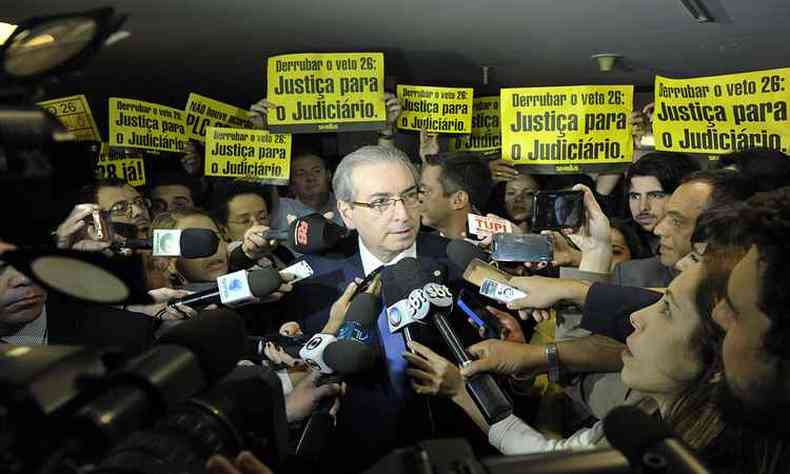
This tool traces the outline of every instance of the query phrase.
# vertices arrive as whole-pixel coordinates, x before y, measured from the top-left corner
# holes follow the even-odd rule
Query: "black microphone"
[[[478,259],[488,263],[491,260],[490,255],[471,243],[463,240],[459,240],[452,240],[447,244],[446,251],[448,258],[453,265],[457,267],[460,272],[464,271],[474,259]]]
[[[197,316],[174,327],[161,336],[155,347],[133,359],[120,370],[103,380],[94,382],[93,388],[99,395],[76,412],[70,426],[86,446],[92,450],[113,445],[148,421],[160,417],[170,408],[194,395],[229,373],[243,354],[246,334],[242,320],[235,312],[225,309],[202,312]]]
[[[333,248],[342,239],[346,236],[348,232],[346,228],[336,224],[317,213],[313,213],[299,218],[292,222],[289,228],[289,232],[288,241],[291,245],[294,251],[304,254],[316,254]]]
[[[360,293],[353,298],[346,313],[345,321],[338,332],[337,340],[326,346],[321,355],[322,362],[334,371],[336,375],[322,376],[317,384],[341,382],[346,377],[364,373],[374,368],[377,358],[377,351],[373,348],[370,333],[374,326],[381,309],[381,299],[369,293]],[[315,461],[319,458],[334,427],[334,419],[329,412],[336,399],[327,397],[319,401],[318,405],[310,417],[297,444],[296,454]]]
[[[219,243],[219,239],[214,231],[206,229],[192,228],[183,230],[173,229],[155,229],[153,239],[127,239],[117,243],[113,243],[112,247],[116,249],[154,249],[154,256],[180,256],[186,258],[203,258],[212,256],[216,253]]]
[[[610,411],[604,419],[603,426],[605,436],[613,447],[622,452],[629,461],[631,468],[646,473],[699,474],[709,474],[710,472],[672,432],[668,427],[637,408],[629,406],[620,406]]]
[[[450,325],[447,318],[452,309],[453,295],[447,287],[432,280],[430,274],[442,273],[428,271],[420,266],[416,259],[406,258],[391,267],[391,277],[386,271],[382,275],[383,288],[386,292],[388,284],[393,285],[400,294],[408,296],[392,305],[388,305],[388,315],[392,327],[395,320],[401,319],[405,325],[404,331],[408,331],[411,322],[427,319],[431,321],[448,347],[457,364],[464,365],[472,362],[459,338]],[[491,375],[480,373],[470,378],[466,383],[466,388],[488,423],[493,424],[512,414],[512,404]],[[403,335],[408,341],[412,338],[408,332]]]
[[[276,290],[282,283],[282,279],[279,273],[272,266],[258,270],[250,271],[243,270],[221,276],[217,280],[216,288],[209,289],[170,301],[167,306],[174,307],[179,304],[183,304],[193,308],[205,307],[212,304],[241,305],[253,298],[259,298],[267,296]],[[248,290],[244,286],[245,280]]]

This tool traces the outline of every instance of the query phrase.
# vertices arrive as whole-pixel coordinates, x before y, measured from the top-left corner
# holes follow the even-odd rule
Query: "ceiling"
[[[492,86],[629,83],[650,88],[656,73],[678,77],[714,74],[790,66],[790,0],[702,0],[717,22],[698,24],[677,0],[492,0],[486,2],[462,0],[287,0],[117,0],[109,4],[130,16],[124,27],[131,37],[102,51],[78,76],[48,90],[48,97],[85,92],[94,103],[111,96],[136,98],[183,108],[190,90],[242,106],[264,95],[266,57],[289,52],[332,51],[384,51],[386,59],[385,73],[403,82],[482,87],[481,65],[491,66]],[[18,22],[29,16],[91,9],[108,3],[84,0],[7,0],[0,12],[0,21]],[[626,58],[625,67],[608,73],[599,72],[591,54],[617,52]]]

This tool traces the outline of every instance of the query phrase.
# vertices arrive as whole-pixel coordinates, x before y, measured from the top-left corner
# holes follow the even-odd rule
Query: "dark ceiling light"
[[[701,0],[680,0],[680,2],[686,9],[695,20],[699,23],[713,22],[714,18],[709,14],[707,9]]]

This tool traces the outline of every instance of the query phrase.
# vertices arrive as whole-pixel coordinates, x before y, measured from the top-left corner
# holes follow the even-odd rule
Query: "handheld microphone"
[[[710,472],[672,432],[669,428],[637,408],[629,406],[621,406],[611,410],[604,419],[603,426],[605,436],[613,447],[622,452],[629,461],[632,469],[647,473],[710,474]]]
[[[171,308],[179,304],[183,304],[193,308],[205,307],[211,304],[236,305],[242,305],[255,299],[267,296],[276,290],[282,283],[282,277],[272,266],[258,270],[250,271],[243,270],[224,275],[217,278],[217,287],[172,300],[168,304]]]
[[[431,320],[450,351],[457,364],[464,365],[471,363],[472,359],[467,353],[458,336],[452,328],[447,318],[452,309],[453,295],[446,286],[432,281],[429,275],[414,258],[405,258],[392,267],[392,276],[384,280],[386,273],[382,275],[385,291],[391,279],[397,290],[404,294],[403,288],[413,287],[407,297],[388,307],[388,318],[392,329],[397,320],[404,331],[408,331],[411,323],[425,319]],[[512,404],[491,375],[480,373],[467,380],[466,388],[488,423],[493,424],[512,414]],[[405,332],[404,337],[410,339],[411,335]]]
[[[206,229],[195,228],[191,229],[154,229],[153,239],[126,239],[118,243],[113,243],[112,247],[116,249],[134,249],[153,250],[153,256],[195,258],[205,258],[215,254],[219,244],[219,239],[213,231]]]
[[[371,370],[376,362],[377,354],[370,344],[371,340],[369,332],[374,326],[381,309],[380,298],[367,293],[362,293],[354,297],[348,308],[345,321],[338,332],[337,338],[321,348],[320,364],[341,377],[357,375]],[[301,456],[317,460],[325,447],[326,441],[334,428],[334,419],[329,412],[336,399],[327,397],[321,400],[308,421],[297,444],[296,453]],[[319,385],[336,381],[337,377],[332,380],[322,376],[318,383]],[[312,366],[311,355],[303,351],[304,359]],[[317,334],[318,337],[325,337],[329,335]]]
[[[322,252],[331,249],[343,238],[347,235],[347,229],[328,220],[318,213],[314,213],[299,218],[292,222],[289,228],[288,242],[291,244],[294,251],[305,254],[313,254]]]

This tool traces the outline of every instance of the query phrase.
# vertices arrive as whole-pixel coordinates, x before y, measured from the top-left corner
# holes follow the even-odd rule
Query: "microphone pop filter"
[[[291,225],[289,229],[289,240],[293,246],[294,250],[300,253],[309,254],[318,253],[333,248],[345,235],[346,229],[323,217],[321,214],[314,213],[296,219]]]
[[[446,250],[447,255],[450,262],[463,272],[468,266],[472,260],[476,258],[486,262],[490,260],[489,255],[476,246],[464,240],[453,240],[448,243]]]
[[[371,327],[378,317],[382,309],[382,303],[381,298],[369,293],[358,293],[352,300],[347,311],[345,321],[355,321],[364,327]]]
[[[249,272],[248,277],[248,281],[251,293],[257,297],[264,297],[269,295],[279,288],[282,283],[282,276],[272,267],[268,267],[263,269]]]
[[[340,339],[327,346],[323,353],[324,362],[337,373],[344,376],[348,376],[362,373],[372,369],[376,361],[376,354],[374,350],[368,346],[349,339]]]
[[[219,240],[215,232],[208,229],[190,228],[182,231],[180,238],[180,244],[181,256],[185,258],[202,258],[209,257],[215,254],[218,248]]]
[[[384,268],[381,273],[382,291],[384,303],[388,306],[408,297],[409,293],[414,289],[421,288],[432,280],[425,273],[415,258],[407,257],[395,264]]]

